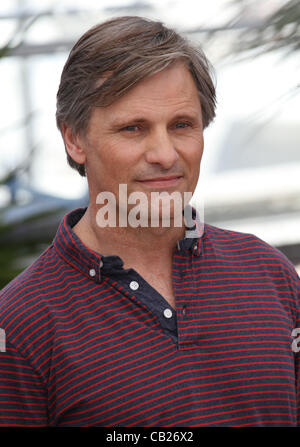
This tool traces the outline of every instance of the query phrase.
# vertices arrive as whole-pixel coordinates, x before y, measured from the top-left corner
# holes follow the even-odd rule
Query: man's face
[[[150,200],[150,193],[166,191],[170,194],[175,191],[184,192],[193,192],[197,184],[203,147],[203,134],[201,108],[198,92],[192,76],[183,63],[178,63],[142,81],[134,87],[129,92],[109,106],[94,108],[92,112],[87,133],[80,143],[84,156],[80,161],[85,163],[90,192],[90,199],[95,205],[98,192],[109,191],[114,193],[118,203],[119,184],[127,184],[127,194],[138,191],[144,192]]]

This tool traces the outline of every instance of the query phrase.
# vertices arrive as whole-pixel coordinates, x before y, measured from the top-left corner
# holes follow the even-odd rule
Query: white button
[[[163,312],[165,317],[167,318],[171,318],[173,314],[171,310],[167,308],[168,309],[163,310],[165,311]]]
[[[103,262],[104,261],[100,260],[99,267],[102,268],[103,266]]]
[[[139,286],[138,282],[134,281],[131,281],[129,285],[129,286],[132,290],[136,290],[140,287]]]
[[[196,243],[193,247],[193,249],[195,252],[198,248],[198,246]]]
[[[90,275],[90,276],[94,277],[96,275],[96,271],[94,269],[90,269],[89,273]]]

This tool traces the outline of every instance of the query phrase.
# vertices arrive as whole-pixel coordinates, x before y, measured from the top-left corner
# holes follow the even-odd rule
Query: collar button
[[[139,286],[138,282],[134,281],[131,281],[129,285],[130,289],[135,291],[136,290],[140,287]]]
[[[166,319],[172,318],[173,314],[172,310],[168,308],[166,308],[163,312],[165,318],[168,318]]]
[[[96,273],[95,269],[90,269],[89,271],[89,275],[92,277],[93,277],[97,274]]]

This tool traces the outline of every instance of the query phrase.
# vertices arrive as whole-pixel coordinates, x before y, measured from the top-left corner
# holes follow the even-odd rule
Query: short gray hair
[[[84,135],[87,130],[91,113],[93,107],[110,105],[143,79],[160,71],[177,61],[183,60],[192,75],[198,90],[202,109],[203,127],[207,127],[215,116],[216,96],[214,83],[211,76],[212,67],[201,49],[193,45],[185,38],[160,22],[136,16],[123,16],[106,21],[91,28],[79,39],[72,49],[63,69],[57,96],[57,106],[56,119],[58,128],[62,130],[63,123],[69,127],[74,135],[78,134]],[[81,175],[85,175],[85,166],[76,162],[67,154],[68,161],[71,167],[75,168]],[[99,87],[99,81],[102,76],[105,80]]]

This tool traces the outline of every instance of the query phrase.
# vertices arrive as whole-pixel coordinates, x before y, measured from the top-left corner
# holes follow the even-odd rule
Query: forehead
[[[200,112],[200,100],[196,84],[189,70],[183,62],[178,62],[153,75],[151,75],[138,83],[125,94],[108,106],[102,107],[98,107],[92,112],[91,121],[93,121],[93,117],[100,118],[111,121],[115,118],[122,117],[129,117],[138,113],[151,115],[153,113],[158,116],[164,113],[187,109],[195,110],[195,112]]]
[[[191,73],[183,62],[177,62],[154,74],[147,77],[130,89],[126,95],[124,95],[124,99],[130,100],[140,97],[149,97],[154,99],[157,97],[159,98],[163,95],[172,97],[176,97],[180,94],[185,96],[194,95],[197,90],[197,88]]]

